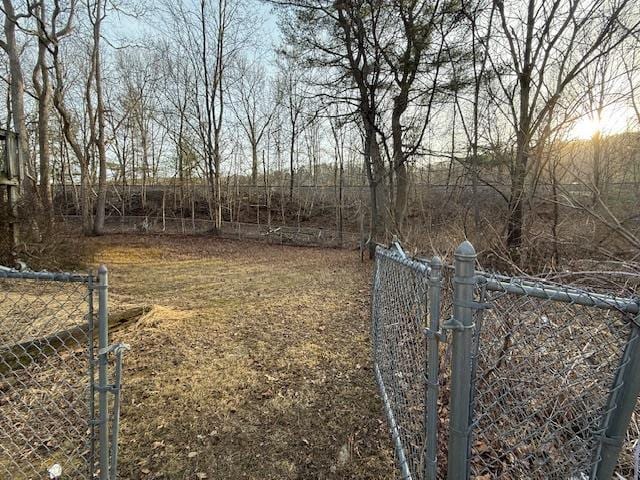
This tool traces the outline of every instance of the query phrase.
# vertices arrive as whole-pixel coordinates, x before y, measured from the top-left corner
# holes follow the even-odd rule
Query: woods
[[[107,218],[161,214],[177,219],[209,219],[216,234],[226,221],[336,229],[340,234],[359,231],[363,223],[369,250],[394,235],[417,247],[435,242],[449,224],[461,226],[469,237],[499,256],[524,266],[542,256],[558,267],[578,243],[589,250],[584,254],[627,259],[640,244],[635,213],[640,187],[638,172],[638,40],[640,13],[632,0],[510,1],[328,0],[113,2],[102,0],[3,1],[2,84],[3,108],[0,127],[19,133],[18,147],[23,165],[20,175],[19,241],[2,253],[29,257],[30,243],[41,242],[61,225],[77,229],[68,219],[79,214],[84,235],[103,235]],[[2,189],[3,223],[6,233],[12,223],[7,193]],[[588,233],[579,224],[578,219],[588,223]]]

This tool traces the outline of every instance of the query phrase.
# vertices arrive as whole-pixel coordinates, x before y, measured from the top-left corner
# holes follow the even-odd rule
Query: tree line
[[[552,230],[560,226],[559,208],[581,209],[636,249],[640,244],[636,235],[605,195],[607,182],[627,181],[636,168],[638,138],[633,134],[640,120],[637,94],[640,11],[633,0],[271,0],[260,2],[233,0],[138,1],[88,0],[3,0],[3,68],[4,126],[19,133],[19,149],[25,165],[21,186],[27,214],[38,210],[43,232],[55,221],[54,185],[74,190],[85,234],[103,234],[105,215],[120,208],[108,195],[109,188],[172,183],[182,215],[195,207],[186,200],[195,185],[205,185],[207,212],[217,230],[229,215],[233,183],[271,191],[279,185],[278,209],[295,202],[297,185],[335,185],[340,216],[344,184],[367,184],[369,192],[367,203],[370,247],[392,235],[406,236],[416,215],[416,190],[437,169],[449,184],[456,175],[470,192],[467,208],[473,220],[468,234],[480,234],[487,222],[500,225],[504,246],[516,256],[526,239],[532,194],[544,183],[544,199],[552,208]],[[484,214],[479,199],[483,188],[494,188],[505,206],[503,220]],[[587,200],[566,194],[566,183],[582,183],[590,192]],[[630,120],[629,126],[608,133],[610,118]],[[273,196],[265,193],[264,204],[269,212]],[[591,122],[586,139],[578,126]]]

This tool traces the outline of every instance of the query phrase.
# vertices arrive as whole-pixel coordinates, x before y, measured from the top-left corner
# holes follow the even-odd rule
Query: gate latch
[[[446,331],[442,331],[442,330],[435,331],[428,327],[424,329],[424,334],[428,337],[434,338],[442,342],[446,342]]]

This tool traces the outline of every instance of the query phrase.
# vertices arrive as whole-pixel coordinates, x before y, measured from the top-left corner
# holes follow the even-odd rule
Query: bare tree
[[[47,228],[52,227],[53,217],[53,210],[50,174],[52,165],[51,158],[50,117],[52,106],[52,91],[49,61],[49,52],[53,42],[71,33],[74,3],[69,6],[70,10],[65,23],[58,29],[58,23],[64,11],[56,0],[50,13],[48,1],[41,0],[29,5],[37,24],[35,33],[38,41],[38,51],[37,60],[32,77],[33,86],[38,98],[38,130],[40,199]]]
[[[236,74],[238,78],[235,85],[235,97],[237,101],[230,101],[231,108],[245,133],[251,149],[251,183],[255,188],[258,183],[258,150],[260,143],[268,129],[279,103],[279,99],[268,95],[265,87],[266,81],[264,69],[259,66],[249,64],[246,60],[242,59],[236,63],[237,69]]]
[[[380,146],[379,105],[381,101],[383,56],[377,45],[370,42],[369,24],[376,19],[381,7],[379,2],[371,3],[362,0],[353,2],[311,2],[305,1],[275,2],[295,10],[284,18],[283,27],[286,45],[299,47],[290,50],[286,53],[293,58],[307,52],[311,53],[306,63],[326,70],[323,86],[332,88],[331,97],[340,97],[355,107],[363,133],[363,157],[370,189],[370,206],[371,212],[369,252],[373,256],[376,242],[381,241],[387,227],[388,192],[386,168]]]
[[[556,106],[567,86],[590,65],[617,47],[638,29],[639,23],[629,15],[633,2],[629,0],[617,0],[611,3],[600,0],[582,1],[578,0],[545,2],[533,0],[506,3],[502,0],[494,0],[499,19],[500,33],[504,42],[497,41],[495,45],[506,45],[505,52],[493,51],[491,61],[506,103],[506,113],[515,132],[516,149],[511,171],[511,185],[506,240],[509,247],[520,247],[523,237],[525,185],[534,139],[540,136],[547,113]]]
[[[4,26],[4,39],[0,41],[0,46],[7,54],[9,61],[10,87],[11,110],[12,114],[13,125],[15,129],[19,134],[19,139],[18,144],[20,156],[23,160],[22,164],[25,165],[24,159],[28,158],[28,144],[25,114],[24,98],[25,86],[23,71],[20,59],[20,49],[17,42],[16,35],[17,23],[20,18],[25,18],[29,14],[17,14],[11,0],[3,0]],[[19,174],[23,190],[31,188],[27,182],[33,183],[33,176],[32,172],[22,170]]]
[[[288,195],[290,204],[293,200],[297,160],[297,156],[299,151],[298,142],[300,136],[308,126],[314,116],[309,116],[307,110],[309,101],[302,90],[302,84],[301,79],[302,73],[290,59],[285,59],[285,63],[280,63],[280,83],[278,96],[282,96],[287,116],[289,131],[289,184]]]
[[[90,188],[91,184],[90,177],[90,152],[95,143],[93,134],[95,128],[90,129],[91,133],[90,137],[86,143],[81,135],[79,122],[76,115],[66,101],[67,87],[67,76],[65,72],[60,43],[62,36],[53,34],[57,29],[54,24],[48,36],[52,39],[51,46],[51,55],[55,81],[53,91],[53,103],[61,119],[61,126],[64,137],[74,154],[79,164],[80,170],[80,200],[83,223],[83,230],[87,235],[93,232],[92,211],[92,200]],[[93,128],[94,118],[91,109],[91,89],[93,82],[94,71],[92,67],[94,63],[90,61],[90,67],[82,84],[89,120]],[[67,25],[71,25],[75,12],[76,2],[72,2],[68,17]],[[68,29],[62,28],[63,33]]]
[[[487,71],[490,48],[490,43],[493,26],[495,4],[489,10],[487,4],[492,2],[483,1],[479,2],[463,2],[462,12],[468,26],[471,40],[471,60],[470,65],[462,62],[457,57],[449,56],[454,72],[454,77],[459,79],[463,87],[466,81],[463,77],[467,72],[459,73],[461,67],[471,71],[471,98],[467,99],[471,106],[471,121],[467,120],[466,110],[462,103],[463,92],[454,91],[454,98],[459,114],[461,124],[468,142],[471,158],[470,166],[473,197],[477,199],[480,173],[480,137],[482,125],[481,110],[484,102],[482,98],[489,80]],[[472,204],[475,230],[478,231],[480,227],[480,203],[476,201]]]
[[[349,105],[363,133],[363,157],[370,191],[371,226],[371,256],[375,245],[391,229],[401,233],[406,215],[409,187],[408,161],[420,151],[424,134],[431,118],[431,107],[436,99],[443,61],[444,36],[452,32],[456,24],[457,10],[451,2],[362,0],[343,2],[293,0],[272,2],[287,8],[283,23],[285,35],[285,52],[305,66],[319,70],[318,77],[313,83],[329,105],[340,102]]]
[[[96,213],[93,226],[93,233],[98,236],[104,233],[104,227],[106,202],[107,176],[107,165],[105,135],[105,111],[103,89],[101,51],[101,30],[102,22],[106,16],[106,3],[101,0],[96,0],[93,4],[88,6],[89,10],[89,16],[93,29],[93,40],[91,58],[91,62],[94,79],[94,85],[96,97],[96,134],[92,133],[98,153],[98,184],[96,208]]]

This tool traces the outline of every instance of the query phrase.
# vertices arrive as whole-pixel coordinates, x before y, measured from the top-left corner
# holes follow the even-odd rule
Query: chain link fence
[[[257,240],[272,244],[327,247],[336,248],[356,249],[364,243],[363,233],[336,230],[329,228],[308,227],[292,225],[288,226],[275,223],[252,223],[223,221],[221,229],[218,233],[221,237],[230,238]],[[160,215],[148,215],[146,216],[108,216],[105,220],[105,231],[110,233],[169,234],[202,234],[211,233],[215,227],[215,221],[199,218],[186,218],[164,217]],[[81,225],[81,217],[73,215],[64,215],[64,222]]]
[[[83,479],[115,479],[117,455],[117,426],[122,345],[108,346],[107,288],[106,269],[101,269],[99,276],[40,272],[19,272],[2,268],[0,272],[0,478],[21,479],[46,478]],[[108,354],[115,351],[114,364],[116,379],[112,385],[107,380]],[[112,400],[113,414],[108,417],[108,393],[114,393]],[[115,427],[109,437],[109,422]],[[98,305],[94,312],[94,299]]]
[[[634,301],[542,282],[527,283],[523,280],[488,276],[486,284],[480,286],[480,296],[492,307],[475,313],[475,382],[472,394],[473,408],[473,434],[471,458],[472,476],[494,475],[508,479],[524,477],[570,479],[592,478],[601,459],[599,446],[606,433],[606,416],[615,410],[615,405],[606,405],[619,368],[624,368],[623,357],[627,343],[637,341],[631,334],[634,317],[624,310]],[[631,474],[631,458],[623,454],[617,473],[628,479]]]
[[[457,250],[455,267],[441,267],[438,260],[418,261],[407,258],[399,246],[377,249],[373,291],[373,334],[375,370],[393,437],[402,478],[550,479],[569,480],[633,478],[632,442],[627,437],[640,388],[640,331],[637,299],[539,281],[496,275],[476,270],[474,249],[467,241]]]
[[[375,373],[384,402],[396,449],[396,453],[404,478],[411,478],[423,471],[426,460],[424,407],[426,391],[426,377],[427,357],[423,332],[423,320],[426,314],[426,299],[428,288],[428,279],[425,265],[402,257],[398,251],[378,250],[374,279],[373,322],[372,334],[374,349]]]

